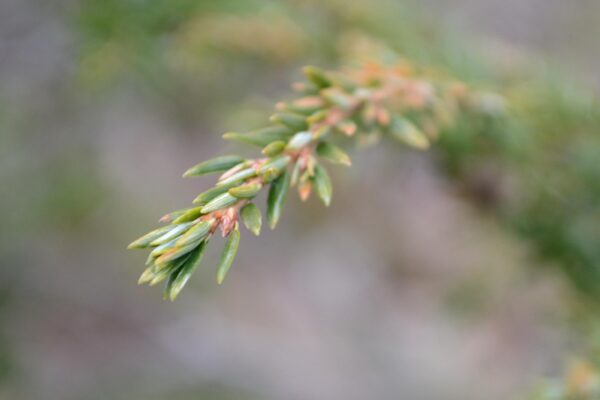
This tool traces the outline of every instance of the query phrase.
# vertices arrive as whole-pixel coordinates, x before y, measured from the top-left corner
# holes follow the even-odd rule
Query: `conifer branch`
[[[154,285],[167,279],[165,298],[175,299],[200,261],[212,235],[219,231],[227,240],[217,271],[217,282],[221,284],[233,261],[240,241],[239,219],[252,234],[259,235],[263,216],[253,200],[263,190],[268,190],[266,217],[269,228],[274,229],[278,223],[290,187],[295,187],[304,202],[314,192],[327,207],[332,200],[332,183],[322,161],[351,166],[350,156],[334,143],[337,137],[354,138],[358,144],[370,144],[388,136],[418,150],[428,149],[444,129],[452,125],[456,118],[470,112],[490,112],[489,104],[502,104],[488,99],[494,95],[472,92],[461,82],[433,78],[417,73],[405,64],[391,67],[369,64],[361,68],[329,73],[313,67],[304,68],[307,81],[293,86],[299,97],[293,101],[278,103],[270,125],[264,128],[243,134],[230,132],[223,135],[224,139],[237,141],[262,148],[262,157],[249,159],[234,155],[222,156],[201,163],[188,169],[183,176],[190,177],[216,173],[221,173],[215,185],[197,196],[192,207],[167,214],[159,220],[168,224],[143,236],[130,244],[128,248],[150,248],[151,252],[139,282]]]

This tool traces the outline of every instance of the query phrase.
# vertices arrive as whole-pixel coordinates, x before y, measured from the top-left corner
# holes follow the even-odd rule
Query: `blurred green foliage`
[[[595,303],[600,297],[600,228],[599,189],[600,166],[596,161],[600,155],[600,113],[594,99],[588,94],[576,91],[566,79],[531,76],[506,90],[512,114],[510,120],[459,128],[443,138],[443,157],[450,172],[465,182],[474,199],[491,204],[508,226],[532,243],[549,263],[560,267],[579,290],[587,294]]]

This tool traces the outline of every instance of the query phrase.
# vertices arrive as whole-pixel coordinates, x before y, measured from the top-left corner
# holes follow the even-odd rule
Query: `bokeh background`
[[[568,360],[593,353],[600,277],[600,122],[596,97],[600,86],[600,3],[595,0],[430,0],[417,2],[318,0],[175,0],[164,2],[141,0],[1,0],[0,13],[0,399],[461,399],[522,399],[543,379],[560,377]],[[303,204],[291,195],[279,228],[255,238],[245,233],[237,259],[223,287],[215,286],[213,266],[218,254],[210,253],[176,303],[162,301],[160,289],[136,286],[146,255],[124,250],[128,242],[153,227],[160,214],[183,207],[210,183],[210,179],[181,180],[181,172],[198,161],[237,148],[220,140],[221,132],[261,127],[275,102],[290,95],[289,86],[307,63],[333,68],[375,55],[385,62],[399,55],[422,65],[442,70],[477,87],[498,91],[509,100],[511,116],[497,126],[466,122],[428,155],[385,144],[354,154],[352,170],[334,170],[334,204],[326,210],[316,200]]]

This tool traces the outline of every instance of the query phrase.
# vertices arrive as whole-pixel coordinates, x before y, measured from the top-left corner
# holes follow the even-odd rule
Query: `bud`
[[[301,183],[298,187],[298,192],[299,196],[302,201],[306,201],[309,198],[312,191],[312,182],[309,180],[305,180],[305,181]]]
[[[336,126],[337,130],[338,129],[347,136],[353,136],[356,132],[358,128],[356,124],[352,121],[340,121]]]
[[[229,208],[225,210],[220,219],[220,224],[219,226],[221,231],[222,237],[227,237],[237,224],[238,218],[238,211],[233,208]]]

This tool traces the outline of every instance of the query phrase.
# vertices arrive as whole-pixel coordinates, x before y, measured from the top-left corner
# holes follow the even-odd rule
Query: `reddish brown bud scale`
[[[357,125],[354,122],[350,121],[344,121],[339,123],[336,127],[343,133],[347,136],[352,136],[356,133],[357,129]]]
[[[299,196],[302,201],[306,201],[309,198],[312,191],[312,182],[311,182],[307,180],[299,185],[298,186],[298,192]]]

